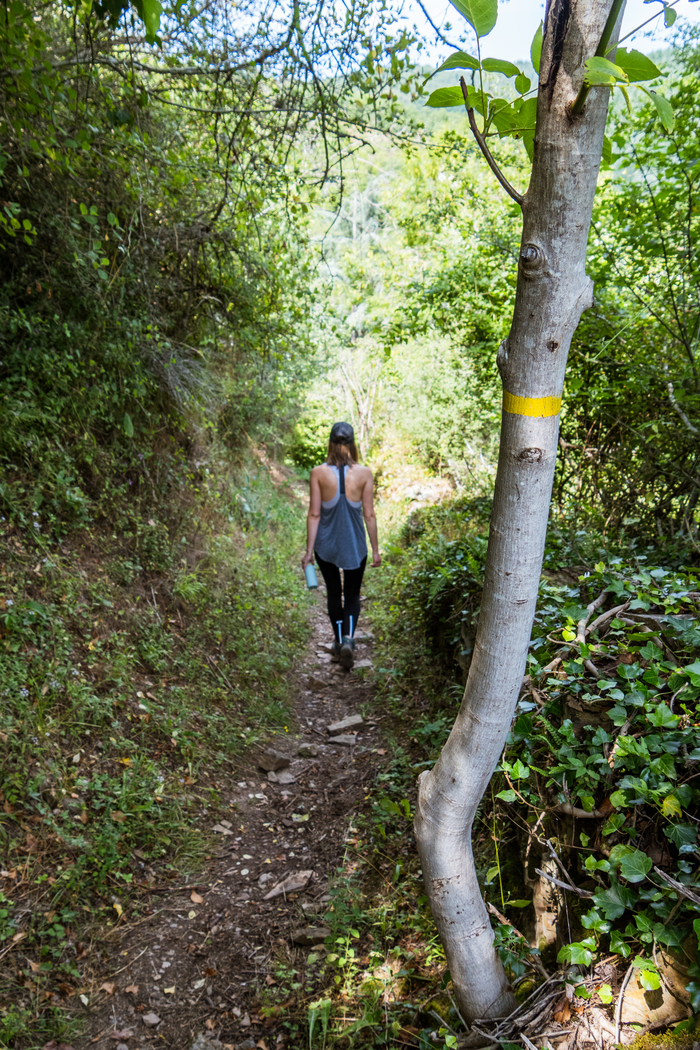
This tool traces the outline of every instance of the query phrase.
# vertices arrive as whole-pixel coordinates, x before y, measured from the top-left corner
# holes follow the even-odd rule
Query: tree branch
[[[473,109],[469,105],[467,84],[462,76],[460,82],[471,129],[475,139],[488,164],[499,182],[509,195],[522,207],[525,197],[517,191],[508,181],[493,157],[476,123]]]
[[[602,33],[598,47],[595,52],[595,57],[605,57],[609,49],[608,46],[617,20],[625,0],[614,0]],[[572,115],[579,115],[583,112],[588,95],[590,91],[590,86],[586,85],[584,81],[575,100],[571,109]]]

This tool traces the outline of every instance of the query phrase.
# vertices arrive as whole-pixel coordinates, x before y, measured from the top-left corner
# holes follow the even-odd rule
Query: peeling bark
[[[583,311],[591,306],[593,286],[585,271],[586,248],[609,99],[608,88],[593,88],[583,113],[574,119],[568,110],[582,84],[585,61],[595,53],[613,0],[549,0],[540,73],[534,160],[530,185],[523,201],[523,230],[514,314],[510,333],[498,350],[497,361],[503,385],[503,414],[498,468],[478,632],[462,705],[449,738],[434,769],[420,776],[415,828],[428,897],[445,950],[459,1008],[467,1021],[505,1016],[517,1006],[493,943],[493,933],[477,880],[472,856],[471,831],[476,809],[502,752],[522,683],[538,591],[557,448],[560,406],[569,345]]]

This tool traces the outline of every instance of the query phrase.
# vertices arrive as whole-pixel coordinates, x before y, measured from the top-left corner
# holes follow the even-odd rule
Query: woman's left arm
[[[301,560],[302,569],[305,570],[307,565],[313,561],[313,550],[320,520],[321,502],[321,493],[318,472],[318,468],[313,468],[310,477],[310,491],[309,508],[307,516],[307,549]]]
[[[372,551],[373,558],[371,563],[371,567],[378,567],[381,563],[381,557],[379,552],[378,541],[377,521],[373,503],[373,475],[369,471],[369,476],[363,489],[362,498],[362,504],[363,514],[369,535]]]

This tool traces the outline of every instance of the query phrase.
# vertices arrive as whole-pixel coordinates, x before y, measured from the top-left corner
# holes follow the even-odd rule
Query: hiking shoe
[[[340,662],[341,644],[336,640],[333,641],[330,651],[331,655],[331,662],[336,663]]]
[[[349,636],[343,636],[342,646],[340,648],[339,661],[342,667],[347,671],[353,668],[354,660],[354,640]]]

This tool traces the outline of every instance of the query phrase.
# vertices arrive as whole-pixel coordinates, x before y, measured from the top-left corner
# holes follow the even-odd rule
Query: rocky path
[[[201,830],[214,831],[219,848],[200,877],[153,887],[137,918],[126,917],[103,941],[99,971],[80,1004],[88,1014],[88,1035],[73,1045],[101,1050],[141,1050],[164,1046],[180,1050],[272,1050],[307,1046],[304,1019],[325,951],[323,941],[330,931],[323,923],[332,882],[346,865],[345,846],[355,815],[376,772],[377,721],[371,714],[372,687],[366,676],[371,664],[372,633],[358,631],[355,669],[349,674],[330,662],[324,592],[319,589],[313,637],[299,669],[294,724],[242,761],[236,780],[217,779],[218,807],[202,809]]]

